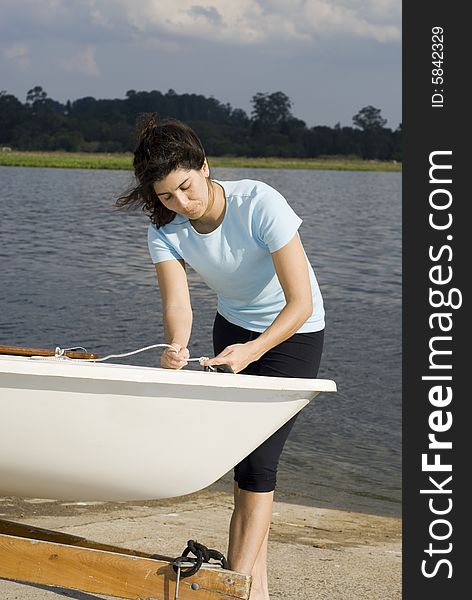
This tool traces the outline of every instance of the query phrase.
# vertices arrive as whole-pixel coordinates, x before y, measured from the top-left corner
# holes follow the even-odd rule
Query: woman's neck
[[[226,211],[226,201],[224,189],[220,184],[209,180],[209,208],[205,214],[199,219],[195,220],[191,220],[192,225],[197,232],[202,233],[209,233],[216,229],[222,222]]]

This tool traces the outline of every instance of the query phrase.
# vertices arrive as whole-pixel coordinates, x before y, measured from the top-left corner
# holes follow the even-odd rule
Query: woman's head
[[[137,126],[137,145],[134,153],[133,166],[138,185],[118,199],[116,205],[120,207],[140,206],[150,217],[152,222],[158,226],[164,225],[172,220],[176,213],[165,206],[155,191],[155,182],[161,182],[167,179],[169,175],[179,171],[197,171],[206,174],[208,169],[202,144],[195,132],[187,125],[175,119],[158,120],[155,113],[146,113],[140,117]]]

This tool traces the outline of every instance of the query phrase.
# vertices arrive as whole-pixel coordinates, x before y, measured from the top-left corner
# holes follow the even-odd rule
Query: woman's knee
[[[237,482],[240,489],[256,492],[266,492],[275,490],[277,482],[277,474],[279,459],[288,436],[298,416],[298,412],[271,436],[237,465],[234,469],[234,478]]]
[[[275,490],[277,481],[277,464],[262,466],[254,463],[250,460],[246,460],[235,467],[235,481],[237,482],[239,489],[254,492],[270,492]]]

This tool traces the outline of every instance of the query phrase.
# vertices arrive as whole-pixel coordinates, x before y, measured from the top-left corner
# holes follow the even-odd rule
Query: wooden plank
[[[172,562],[175,557],[170,557],[163,555],[152,554],[107,544],[104,544],[81,537],[62,532],[35,527],[28,524],[22,524],[15,522],[0,519],[0,534],[55,543],[72,546],[99,550],[153,559],[158,559],[163,561]]]
[[[23,347],[0,345],[0,354],[22,356],[42,356],[51,357],[55,356],[55,350],[36,348]],[[98,358],[98,354],[92,353],[87,353],[75,351],[68,351],[63,354],[68,358],[81,359],[94,359]]]
[[[169,600],[174,597],[176,576],[170,562],[136,555],[118,552],[116,547],[111,551],[14,536],[0,534],[0,577],[24,582],[63,587],[90,593],[109,595],[128,600]],[[249,576],[218,568],[211,569],[202,567],[194,576],[180,580],[179,595],[180,600],[248,600],[250,591],[251,577]]]

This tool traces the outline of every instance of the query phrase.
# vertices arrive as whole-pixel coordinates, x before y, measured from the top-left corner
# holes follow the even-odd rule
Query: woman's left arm
[[[243,344],[234,344],[227,347],[217,356],[203,363],[204,365],[213,366],[220,364],[228,364],[235,373],[242,370],[251,363],[257,360],[269,350],[292,336],[311,315],[313,310],[311,287],[306,257],[300,238],[297,232],[290,242],[272,254],[275,270],[285,296],[286,304],[274,321],[258,338]]]

